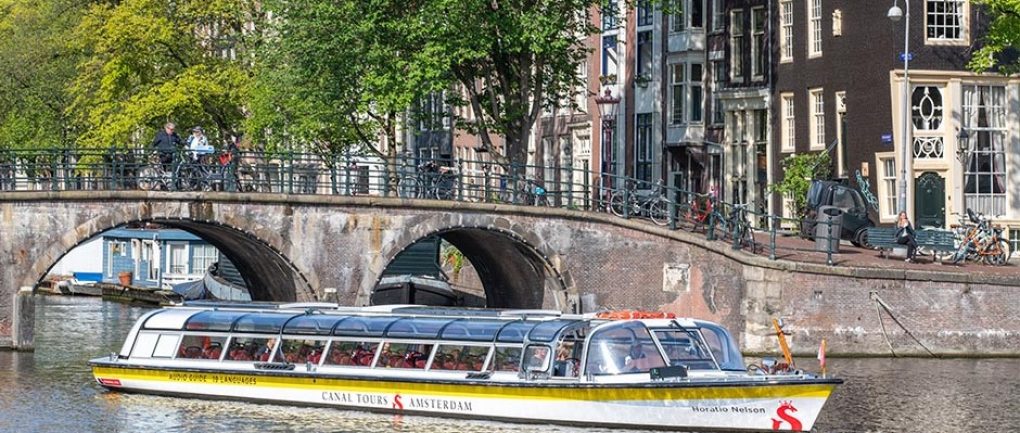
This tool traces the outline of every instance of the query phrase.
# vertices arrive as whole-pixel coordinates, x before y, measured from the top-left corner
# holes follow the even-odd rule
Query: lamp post
[[[957,136],[957,158],[961,163],[962,169],[962,175],[963,181],[961,185],[962,189],[961,195],[963,202],[963,209],[967,208],[966,198],[967,180],[967,171],[969,167],[970,146],[969,145],[970,136],[965,129],[961,128]]]
[[[602,153],[601,176],[603,189],[612,184],[612,175],[615,174],[615,161],[613,161],[613,150],[614,144],[613,137],[613,133],[619,105],[621,98],[615,97],[611,94],[611,90],[607,88],[602,95],[596,96],[594,99],[598,107],[600,115],[603,137],[601,149]]]
[[[910,86],[909,81],[909,42],[910,0],[905,0],[905,12],[898,7],[898,1],[894,1],[894,5],[888,10],[887,17],[895,23],[904,17],[904,50],[901,55],[904,65],[904,77],[902,97],[903,112],[902,127],[902,150],[901,171],[898,206],[897,212],[904,212],[907,208],[907,164],[909,157],[908,148],[911,141],[910,131],[911,115],[909,103]]]

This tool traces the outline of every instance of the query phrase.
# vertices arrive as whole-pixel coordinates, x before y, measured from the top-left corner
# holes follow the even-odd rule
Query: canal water
[[[122,394],[105,391],[95,384],[85,363],[89,358],[119,350],[123,338],[137,317],[147,310],[86,298],[42,297],[37,301],[35,353],[0,352],[0,432],[214,432],[218,433],[267,432],[462,432],[466,433],[537,432],[596,432],[605,430],[375,414],[351,411]],[[828,403],[814,431],[821,432],[1020,432],[1020,359],[829,359],[830,371],[848,380]],[[814,360],[805,359],[802,364],[814,367]]]

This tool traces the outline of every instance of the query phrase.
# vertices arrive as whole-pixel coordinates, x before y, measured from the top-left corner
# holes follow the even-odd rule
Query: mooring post
[[[25,286],[13,294],[12,342],[14,350],[23,351],[30,351],[34,350],[34,298],[33,291],[31,286]]]

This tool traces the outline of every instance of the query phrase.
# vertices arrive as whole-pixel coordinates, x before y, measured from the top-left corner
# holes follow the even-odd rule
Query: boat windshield
[[[703,337],[718,363],[720,368],[724,370],[743,371],[747,368],[743,360],[742,355],[736,342],[727,330],[717,325],[704,322],[698,322]]]
[[[629,321],[601,329],[591,335],[589,340],[587,357],[585,370],[586,374],[599,375],[610,375],[647,372],[652,368],[665,367],[666,363],[652,338],[650,333],[643,323],[635,321]]]
[[[697,328],[690,328],[680,329],[672,328],[670,329],[656,329],[653,333],[662,346],[672,366],[683,366],[691,370],[714,370],[718,369],[716,362]]]

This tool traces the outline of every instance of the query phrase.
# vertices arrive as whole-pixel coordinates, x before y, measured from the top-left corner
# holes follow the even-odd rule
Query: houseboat
[[[221,398],[413,414],[531,422],[680,430],[810,431],[828,397],[842,381],[795,371],[778,372],[773,368],[745,365],[735,340],[725,328],[707,321],[633,312],[574,315],[542,310],[479,310],[459,308],[411,306],[342,307],[322,304],[257,305],[245,308],[220,304],[187,305],[156,310],[138,319],[119,352],[89,361],[97,383],[111,390],[209,398]]]

